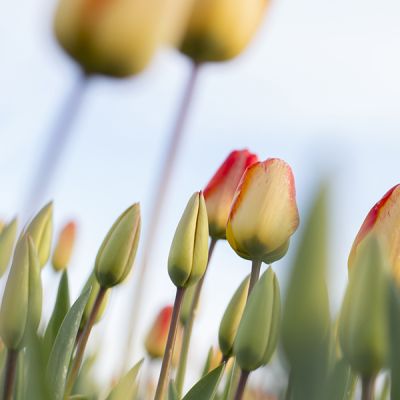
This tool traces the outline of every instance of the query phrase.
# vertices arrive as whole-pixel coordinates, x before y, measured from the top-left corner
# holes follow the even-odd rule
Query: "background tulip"
[[[14,247],[14,243],[16,238],[17,230],[17,220],[15,219],[8,224],[3,226],[0,230],[0,277],[4,275],[11,259]]]
[[[56,271],[60,271],[66,269],[69,263],[72,254],[75,241],[76,233],[76,223],[72,221],[63,227],[60,233],[52,258],[52,266]]]
[[[195,0],[187,29],[182,42],[181,51],[190,57],[197,63],[213,61],[226,61],[236,56],[242,52],[253,37],[263,18],[265,10],[270,1],[267,0]]]
[[[269,159],[263,162],[258,162],[249,167],[243,176],[235,194],[227,225],[227,239],[232,248],[242,257],[247,259],[264,261],[270,263],[282,257],[287,249],[288,241],[299,225],[299,217],[296,203],[294,178],[290,166],[281,159]]]
[[[257,156],[251,153],[247,150],[237,150],[230,153],[209,182],[204,190],[204,197],[206,202],[209,225],[209,233],[212,238],[219,239],[225,239],[226,235],[226,226],[234,195],[237,187],[243,174],[248,167],[258,160]]]

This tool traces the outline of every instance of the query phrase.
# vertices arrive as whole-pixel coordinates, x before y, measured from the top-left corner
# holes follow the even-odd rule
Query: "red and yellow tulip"
[[[53,267],[56,271],[60,271],[66,269],[70,261],[75,241],[76,233],[76,224],[73,220],[64,226],[61,231],[52,257],[52,263]]]

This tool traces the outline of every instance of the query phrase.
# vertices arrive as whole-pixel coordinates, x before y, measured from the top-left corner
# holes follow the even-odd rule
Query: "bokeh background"
[[[173,300],[174,288],[168,277],[166,265],[169,248],[177,222],[190,195],[203,187],[229,152],[236,148],[248,148],[262,158],[281,157],[291,164],[295,174],[300,214],[304,220],[313,191],[321,178],[331,181],[331,251],[330,286],[333,312],[337,312],[347,277],[347,256],[354,237],[368,210],[392,186],[400,181],[399,153],[400,147],[400,3],[395,0],[274,0],[264,25],[247,51],[239,58],[229,63],[206,66],[201,73],[183,144],[166,201],[158,235],[153,247],[140,325],[140,335],[132,355],[132,361],[143,353],[141,339],[159,308]],[[96,77],[90,84],[72,134],[44,200],[54,199],[56,230],[70,217],[79,222],[79,239],[70,273],[73,298],[77,295],[93,264],[97,249],[108,229],[120,212],[133,202],[141,201],[144,233],[156,177],[189,69],[189,62],[174,50],[165,49],[158,54],[150,67],[138,77],[120,81]],[[24,210],[29,184],[48,140],[49,130],[67,94],[77,77],[78,69],[61,51],[52,35],[53,0],[25,0],[21,3],[1,1],[0,28],[0,217],[7,219]],[[226,243],[220,243],[216,249],[203,294],[199,316],[195,326],[190,362],[192,372],[201,367],[210,342],[217,344],[217,328],[224,309],[235,288],[250,270],[249,263],[237,257]],[[119,360],[123,355],[134,272],[128,283],[114,291],[109,309],[100,326],[96,328],[92,347],[100,346],[103,361],[97,373],[100,380],[110,380],[119,367]],[[296,249],[296,233],[287,257],[274,266],[284,288],[291,259]],[[57,280],[50,269],[45,272],[45,285],[50,298],[55,295]],[[51,300],[44,307],[49,314],[53,305]]]

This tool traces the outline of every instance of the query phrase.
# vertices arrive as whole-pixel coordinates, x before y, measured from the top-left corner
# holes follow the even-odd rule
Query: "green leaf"
[[[179,400],[179,397],[175,383],[175,381],[171,380],[169,385],[168,394],[168,400]],[[194,284],[193,286],[195,286]]]
[[[61,400],[63,397],[68,370],[76,338],[83,312],[89,297],[90,291],[88,290],[79,297],[73,305],[65,317],[62,323],[54,343],[49,359],[47,367],[47,376],[54,395],[54,400]]]
[[[44,338],[44,342],[49,354],[52,349],[54,342],[59,330],[62,323],[70,307],[70,303],[69,288],[67,271],[64,271],[61,277],[59,284],[55,305],[50,319],[45,332]]]
[[[220,379],[222,377],[225,366],[225,364],[222,364],[210,372],[198,381],[190,390],[184,397],[183,400],[205,400],[203,399],[212,400],[216,393]]]
[[[133,399],[137,388],[136,378],[141,367],[143,362],[143,359],[140,361],[131,368],[125,376],[121,378],[117,385],[112,389],[106,400],[120,400]]]

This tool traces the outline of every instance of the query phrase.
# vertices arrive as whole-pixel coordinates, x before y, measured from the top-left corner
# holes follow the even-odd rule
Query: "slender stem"
[[[289,374],[287,386],[285,396],[285,400],[290,400],[292,396],[292,392],[293,378],[293,374],[292,370]]]
[[[89,80],[87,74],[81,73],[80,74],[74,85],[68,94],[54,122],[48,135],[47,143],[34,176],[31,180],[32,183],[27,194],[26,201],[23,208],[24,212],[23,216],[25,220],[29,217],[32,210],[36,210],[42,201],[47,189],[56,170],[57,165],[62,155],[71,136],[73,123],[82,104],[86,87]]]
[[[248,298],[254,286],[258,280],[260,275],[260,272],[262,261],[252,261],[252,267],[249,285],[248,292]]]
[[[149,223],[146,236],[143,247],[143,251],[141,261],[137,269],[137,278],[136,283],[133,289],[132,301],[130,302],[131,310],[129,311],[130,319],[128,326],[127,340],[124,349],[123,365],[121,371],[124,371],[129,362],[130,351],[134,345],[138,325],[139,313],[142,308],[143,295],[146,284],[146,277],[149,258],[157,231],[160,218],[165,198],[177,157],[182,142],[185,126],[192,102],[201,65],[193,64],[178,111],[167,145],[163,162],[161,163],[153,196],[152,203],[149,214]]]
[[[3,400],[12,400],[13,398],[16,374],[16,370],[18,355],[18,350],[8,349],[7,352],[7,356],[5,368],[5,373],[3,393]]]
[[[96,320],[97,315],[100,309],[106,293],[108,289],[100,287],[99,291],[92,309],[77,346],[76,353],[75,357],[72,363],[71,370],[69,374],[64,395],[64,398],[68,398],[71,392],[81,366],[85,349],[89,338],[90,333],[93,327]]]
[[[163,400],[164,398],[168,383],[171,365],[172,356],[173,354],[180,311],[184,294],[186,289],[178,287],[176,293],[169,331],[168,337],[165,350],[160,373],[158,383],[154,400]]]
[[[179,397],[181,397],[183,389],[187,365],[187,362],[190,345],[191,338],[194,322],[200,298],[201,293],[205,278],[215,246],[217,242],[217,239],[212,238],[210,242],[208,254],[208,259],[207,266],[205,272],[199,282],[197,283],[193,297],[191,305],[187,322],[185,323],[183,337],[182,345],[176,378],[176,387]]]
[[[374,376],[364,376],[366,377],[362,377],[362,395],[361,399],[364,400],[374,400],[375,378]]]
[[[234,400],[240,400],[242,399],[250,372],[248,371],[242,371],[240,377],[239,383],[237,388]]]
[[[230,382],[230,386],[228,389],[226,398],[229,400],[233,400],[236,389],[238,386],[239,381],[240,377],[240,368],[236,360],[235,360],[233,368]]]

